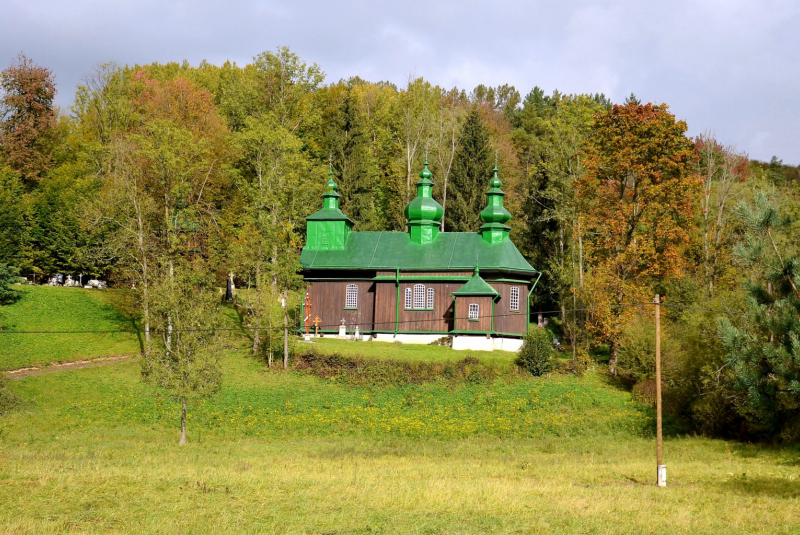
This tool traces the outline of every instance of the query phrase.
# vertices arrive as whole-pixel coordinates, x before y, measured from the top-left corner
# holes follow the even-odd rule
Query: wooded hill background
[[[166,270],[182,269],[182,280],[194,288],[214,288],[231,276],[240,287],[264,290],[245,306],[268,325],[281,323],[273,304],[283,292],[301,289],[297,258],[304,243],[305,217],[319,208],[330,164],[339,187],[342,208],[360,230],[404,230],[403,208],[413,194],[416,176],[426,158],[434,175],[434,196],[445,207],[444,231],[477,231],[492,167],[499,166],[514,242],[533,266],[545,273],[533,297],[532,311],[546,311],[566,346],[574,347],[575,360],[608,357],[612,372],[628,380],[642,400],[652,392],[652,308],[647,306],[655,293],[666,294],[665,382],[668,409],[695,429],[709,434],[796,439],[800,436],[800,369],[797,248],[800,170],[774,158],[768,163],[755,161],[707,133],[691,140],[665,104],[642,103],[633,95],[617,105],[601,94],[545,94],[538,86],[524,94],[514,87],[441,88],[421,78],[411,78],[405,87],[353,78],[325,84],[321,66],[309,65],[286,48],[259,54],[247,66],[175,63],[131,66],[103,65],[85,78],[69,110],[54,107],[55,74],[22,55],[0,75],[0,261],[37,280],[57,272],[89,275],[136,288],[146,307]]]

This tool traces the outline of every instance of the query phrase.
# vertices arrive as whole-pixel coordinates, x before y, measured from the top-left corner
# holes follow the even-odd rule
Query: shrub
[[[655,330],[654,321],[647,317],[639,317],[624,329],[620,343],[617,366],[620,373],[637,383],[655,379]],[[662,381],[666,380],[665,371],[673,366],[677,357],[677,348],[675,342],[671,339],[666,331],[667,325],[662,321],[661,343]]]
[[[575,354],[569,358],[569,360],[564,363],[562,369],[564,372],[573,374],[578,377],[582,377],[592,364],[592,360],[589,354],[585,348],[578,348]]]
[[[19,280],[19,271],[16,267],[8,265],[4,263],[0,263],[0,305],[7,305],[16,302],[20,297],[20,292],[9,287]]]
[[[544,329],[534,328],[529,330],[524,339],[523,345],[515,363],[535,376],[540,376],[552,370],[555,353],[552,344],[552,337],[550,332]]]
[[[310,349],[298,353],[293,358],[291,368],[298,372],[344,383],[361,386],[374,385],[396,386],[420,384],[428,382],[445,381],[452,384],[464,382],[475,384],[490,384],[497,378],[513,378],[514,367],[481,362],[479,359],[469,356],[455,362],[412,362],[389,359],[370,359],[359,356],[344,356],[338,353],[322,354]]]

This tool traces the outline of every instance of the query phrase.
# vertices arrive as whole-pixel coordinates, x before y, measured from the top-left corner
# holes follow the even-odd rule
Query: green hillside
[[[356,387],[291,372],[267,371],[261,363],[238,351],[222,355],[225,378],[222,392],[189,412],[189,445],[178,447],[178,408],[141,383],[136,361],[35,376],[13,381],[12,388],[25,402],[24,409],[0,417],[0,533],[110,532],[161,533],[797,533],[796,512],[800,495],[800,472],[797,452],[691,437],[666,439],[665,448],[670,484],[665,490],[654,487],[655,463],[652,412],[631,402],[630,395],[606,383],[600,375],[531,378],[475,384],[428,384],[400,387]]]
[[[796,513],[800,499],[800,455],[796,448],[776,448],[677,435],[668,423],[664,449],[668,472],[668,488],[655,488],[654,413],[595,370],[582,377],[558,373],[538,379],[514,370],[511,353],[471,354],[441,347],[341,341],[328,338],[300,349],[336,355],[344,367],[350,358],[369,362],[372,381],[352,381],[355,370],[318,376],[311,368],[271,369],[248,353],[249,342],[242,331],[226,331],[227,349],[220,354],[224,382],[220,393],[188,410],[188,446],[178,447],[179,407],[141,379],[138,360],[30,376],[8,383],[21,405],[0,418],[0,533],[80,533],[641,533],[798,533]],[[1,347],[6,368],[35,363],[28,355],[36,352],[40,363],[138,351],[137,336],[125,314],[127,293],[25,287],[23,300],[3,310],[8,330],[129,330],[121,334],[24,336]],[[423,383],[386,383],[375,368],[383,358],[407,363],[415,369],[439,363],[498,372],[440,376]],[[227,326],[236,327],[240,321],[230,306],[221,310]]]
[[[38,286],[18,286],[23,297],[13,305],[0,307],[0,325],[3,331],[0,335],[0,371],[35,365],[39,366],[57,362],[67,362],[96,357],[137,353],[140,349],[136,326],[132,320],[122,312],[126,307],[128,296],[124,291]],[[54,334],[13,334],[14,331],[59,331]],[[88,334],[74,331],[116,331],[108,333]]]

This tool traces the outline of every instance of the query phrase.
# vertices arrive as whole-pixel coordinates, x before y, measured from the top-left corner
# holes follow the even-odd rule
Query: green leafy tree
[[[28,219],[28,199],[25,195],[24,187],[18,176],[9,169],[0,166],[0,262],[13,263],[19,263],[23,247],[29,238],[28,234],[29,226],[25,223]]]
[[[719,320],[719,332],[728,355],[728,363],[733,371],[733,387],[743,396],[742,408],[749,421],[752,430],[768,438],[780,437],[788,441],[797,441],[800,437],[800,290],[800,261],[793,255],[788,255],[786,250],[791,248],[784,233],[790,222],[769,199],[764,192],[756,194],[753,205],[737,204],[737,213],[747,229],[743,240],[735,249],[736,256],[751,272],[751,279],[747,284],[747,315],[745,321],[738,325],[725,316]]]
[[[187,409],[194,401],[212,396],[221,386],[222,374],[216,355],[219,348],[215,347],[215,328],[216,308],[219,301],[214,289],[200,276],[186,265],[177,266],[170,264],[163,265],[152,287],[152,322],[159,335],[153,349],[145,354],[142,366],[143,379],[165,390],[169,396],[181,405],[181,424],[180,445],[186,444],[186,429]]]
[[[461,232],[477,231],[480,222],[479,215],[485,201],[484,195],[494,162],[494,156],[491,148],[488,129],[483,124],[480,113],[477,109],[473,109],[467,116],[463,126],[450,177],[450,196],[446,227],[448,231]]]
[[[0,305],[7,305],[16,302],[21,296],[20,292],[12,288],[11,285],[19,280],[19,270],[15,267],[4,263],[0,263]]]

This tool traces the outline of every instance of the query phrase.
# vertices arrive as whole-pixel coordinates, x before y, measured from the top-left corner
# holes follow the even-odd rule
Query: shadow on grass
[[[720,486],[727,491],[732,491],[739,494],[751,496],[756,496],[786,499],[795,499],[800,498],[800,479],[794,481],[784,478],[774,478],[762,476],[751,477],[746,474],[742,474],[720,483]]]

